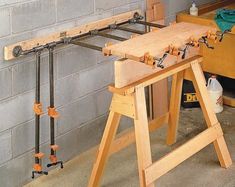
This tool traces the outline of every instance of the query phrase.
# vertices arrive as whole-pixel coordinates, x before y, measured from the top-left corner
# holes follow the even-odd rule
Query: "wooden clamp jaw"
[[[53,106],[53,108],[49,107],[48,108],[48,116],[50,116],[52,118],[58,118],[59,116],[59,114]]]
[[[41,153],[38,153],[34,155],[36,159],[37,158],[39,161],[39,163],[35,163],[33,167],[36,172],[41,172],[42,171],[41,160],[44,156],[44,154],[40,152]]]
[[[143,61],[146,65],[152,66],[154,69],[155,66],[155,62],[156,64],[154,57],[149,54],[151,53],[148,52],[144,54]]]
[[[59,148],[59,146],[57,145],[51,145],[51,149],[53,150],[55,154],[51,155],[50,154],[50,159],[51,163],[57,163],[58,159],[57,160],[56,152]]]
[[[111,56],[111,50],[109,50],[106,48],[114,44],[110,43],[112,42],[107,42],[106,44],[105,42],[105,46],[102,50],[103,55],[106,56]]]
[[[171,44],[171,45],[168,46],[168,48],[166,48],[166,53],[167,53],[173,56],[177,56],[177,58],[180,54],[180,52],[179,48]]]
[[[42,108],[42,104],[40,103],[36,103],[35,101],[33,108],[33,109],[35,113],[35,114],[39,116],[43,114]]]
[[[216,32],[208,31],[207,34],[207,38],[215,42],[216,44],[217,40],[217,37],[218,39]]]
[[[154,57],[149,54],[149,52],[145,53],[145,54],[142,61],[147,65],[154,67],[152,68],[159,67],[163,69],[164,67],[163,63],[166,58],[168,54],[174,56],[178,57],[180,54],[180,49],[172,45],[169,45],[166,49],[162,57],[160,58]]]

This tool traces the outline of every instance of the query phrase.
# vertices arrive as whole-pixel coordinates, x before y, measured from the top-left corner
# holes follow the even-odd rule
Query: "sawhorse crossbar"
[[[97,157],[95,162],[93,168],[88,187],[95,187],[99,186],[101,177],[103,173],[106,162],[110,154],[114,153],[127,146],[127,145],[136,141],[136,142],[140,187],[154,187],[154,181],[208,145],[213,143],[219,160],[222,167],[227,168],[232,164],[232,161],[224,139],[222,130],[215,114],[212,109],[209,97],[207,92],[206,83],[200,64],[202,57],[196,56],[153,74],[126,87],[119,89],[112,87],[109,88],[113,93],[112,104],[111,102],[110,112],[102,140],[98,150]],[[198,135],[162,158],[153,164],[152,162],[149,133],[162,125],[163,123],[168,122],[167,144],[170,145],[176,142],[180,108],[180,102],[182,91],[183,79],[191,80],[195,88],[198,100],[199,100],[208,128]],[[145,87],[157,82],[172,75],[173,77],[169,113],[149,123],[146,110]],[[116,134],[120,120],[121,115],[127,116],[134,119],[134,132],[131,131],[120,137],[115,139]]]

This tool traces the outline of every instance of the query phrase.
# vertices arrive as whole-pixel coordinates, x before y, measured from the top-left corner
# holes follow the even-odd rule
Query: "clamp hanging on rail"
[[[56,154],[56,152],[59,148],[59,146],[55,144],[55,119],[59,117],[59,113],[56,110],[54,104],[54,48],[56,47],[56,43],[50,43],[52,44],[48,45],[49,55],[49,76],[50,94],[50,105],[48,108],[48,115],[50,118],[50,152],[51,150],[50,159],[51,163],[47,164],[47,167],[55,166],[59,164],[60,164],[60,167],[63,168],[63,163],[62,161],[58,161]]]
[[[52,43],[56,43],[57,47],[59,45],[71,44],[65,42],[66,38],[70,38],[72,44],[72,42],[82,38],[91,36],[91,33],[97,35],[108,38],[121,41],[125,41],[127,39],[122,37],[109,34],[102,32],[103,31],[116,30],[120,30],[137,34],[145,34],[146,32],[123,26],[125,25],[136,24],[147,25],[153,27],[162,28],[165,26],[161,25],[143,21],[140,20],[144,18],[140,15],[140,10],[136,10],[134,11],[128,12],[98,21],[87,24],[79,27],[73,28],[67,31],[63,32],[56,33],[49,36],[33,39],[21,42],[8,46],[4,47],[4,56],[5,60],[9,60],[30,54],[35,52],[35,49],[39,47],[45,49]],[[92,32],[96,30],[96,33]]]
[[[36,88],[34,109],[35,115],[35,163],[33,167],[34,170],[32,172],[32,178],[34,178],[36,173],[37,174],[48,175],[48,172],[42,170],[42,159],[44,156],[44,154],[40,152],[40,117],[42,114],[42,105],[40,101],[40,72],[41,54],[42,48],[35,48],[36,58]]]

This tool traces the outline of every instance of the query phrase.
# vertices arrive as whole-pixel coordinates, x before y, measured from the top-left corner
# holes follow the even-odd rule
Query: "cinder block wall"
[[[33,162],[34,134],[34,115],[32,108],[34,101],[35,89],[35,57],[32,55],[8,62],[3,60],[3,47],[9,44],[63,30],[117,14],[139,8],[144,9],[144,0],[0,0],[0,7],[0,115],[0,186],[9,187],[14,187],[21,186],[30,179]],[[57,156],[65,162],[82,152],[97,144],[100,140],[104,126],[107,117],[107,113],[111,98],[111,94],[107,90],[107,85],[113,82],[113,63],[109,63],[113,58],[105,58],[98,52],[80,47],[71,46],[67,47],[62,47],[56,50],[55,58],[56,104],[61,116],[56,124],[56,131],[57,143],[61,146]],[[49,150],[49,119],[46,113],[49,98],[48,77],[48,58],[47,53],[43,53],[41,67],[41,86],[43,108],[45,113],[42,117],[41,124],[41,142],[42,150],[45,154],[44,165],[48,164]],[[165,0],[167,10],[166,13],[166,20],[173,20],[176,12],[189,7],[191,1],[185,0]],[[105,42],[100,38],[91,41],[92,43],[101,44]],[[200,3],[207,2],[201,0]]]

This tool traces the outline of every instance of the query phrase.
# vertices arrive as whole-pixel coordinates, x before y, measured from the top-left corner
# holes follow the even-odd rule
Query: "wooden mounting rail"
[[[125,22],[133,18],[134,14],[137,12],[141,14],[141,10],[135,10],[129,12],[110,17],[105,19],[93,22],[77,27],[69,29],[65,31],[59,32],[46,36],[44,36],[20,42],[7,46],[4,47],[4,59],[7,60],[11,60],[15,58],[13,55],[13,51],[14,47],[19,46],[21,46],[23,50],[29,50],[35,47],[48,44],[48,43],[60,41],[62,39],[66,37],[72,37],[82,35],[88,33],[92,30],[101,29],[113,24],[117,24]]]

